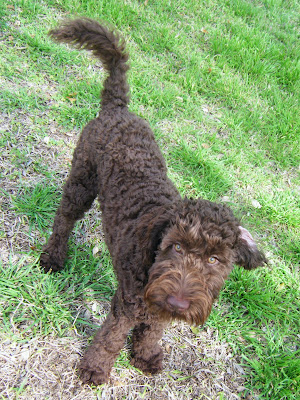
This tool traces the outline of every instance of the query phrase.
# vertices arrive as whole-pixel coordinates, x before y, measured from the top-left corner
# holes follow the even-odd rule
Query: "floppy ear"
[[[265,256],[262,252],[258,250],[257,246],[252,236],[248,230],[240,226],[239,225],[240,234],[235,248],[236,252],[236,258],[235,263],[243,267],[248,270],[256,268],[265,264],[267,260]]]
[[[151,266],[155,259],[156,252],[160,244],[162,239],[163,233],[170,224],[170,215],[168,211],[165,207],[161,207],[153,212],[147,214],[142,218],[138,227],[138,231],[139,241],[142,253],[143,258],[143,262],[147,265]]]

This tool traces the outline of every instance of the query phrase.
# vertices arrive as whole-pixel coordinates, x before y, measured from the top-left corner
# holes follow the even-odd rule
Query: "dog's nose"
[[[170,295],[169,297],[168,295],[167,301],[169,304],[178,309],[185,310],[189,308],[190,304],[191,303],[187,300],[181,297],[174,296]]]

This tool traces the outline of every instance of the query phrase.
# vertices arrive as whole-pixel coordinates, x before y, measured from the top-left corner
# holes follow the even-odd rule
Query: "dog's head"
[[[166,319],[180,319],[195,325],[203,324],[209,315],[214,301],[217,297],[234,264],[240,265],[247,269],[253,269],[266,262],[265,256],[258,249],[251,235],[245,228],[241,227],[238,221],[227,207],[202,200],[185,200],[165,210],[161,209],[149,222],[148,227],[144,232],[142,240],[145,251],[145,261],[150,266],[148,280],[144,293],[145,301],[150,311],[157,314]]]

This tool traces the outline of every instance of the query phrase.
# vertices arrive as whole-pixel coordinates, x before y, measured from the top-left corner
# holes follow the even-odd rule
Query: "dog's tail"
[[[98,58],[102,61],[104,67],[109,74],[104,83],[104,88],[102,94],[102,99],[101,103],[103,108],[107,105],[116,106],[127,106],[129,102],[129,89],[127,81],[126,73],[129,68],[127,63],[128,59],[128,55],[125,50],[125,45],[124,41],[120,39],[119,35],[112,30],[101,25],[92,19],[84,18],[83,19],[69,20],[64,22],[57,28],[50,31],[49,34],[55,41],[68,43],[76,45],[77,48],[91,50],[94,56]]]

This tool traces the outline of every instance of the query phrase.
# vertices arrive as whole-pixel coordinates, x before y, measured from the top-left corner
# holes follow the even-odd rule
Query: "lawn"
[[[8,0],[0,4],[0,198],[0,294],[0,398],[5,399],[209,399],[296,400],[300,398],[300,304],[299,275],[300,243],[299,239],[300,211],[299,188],[300,140],[300,50],[299,46],[300,4],[297,0],[168,1],[132,0]],[[88,54],[52,42],[46,33],[62,19],[85,16],[108,22],[117,28],[126,39],[131,68],[128,74],[131,92],[130,110],[149,121],[168,164],[169,175],[183,195],[203,198],[228,204],[267,254],[269,266],[251,272],[235,268],[221,293],[209,319],[203,327],[189,327],[182,323],[174,323],[165,333],[162,344],[165,350],[164,371],[156,376],[146,377],[130,365],[128,344],[116,362],[109,384],[99,388],[82,385],[76,374],[76,366],[81,354],[109,310],[109,301],[116,287],[109,255],[102,238],[101,217],[96,204],[77,225],[72,235],[66,268],[59,275],[43,274],[37,261],[42,247],[50,233],[52,221],[71,162],[73,150],[82,128],[99,111],[99,95],[104,77],[102,66]]]

